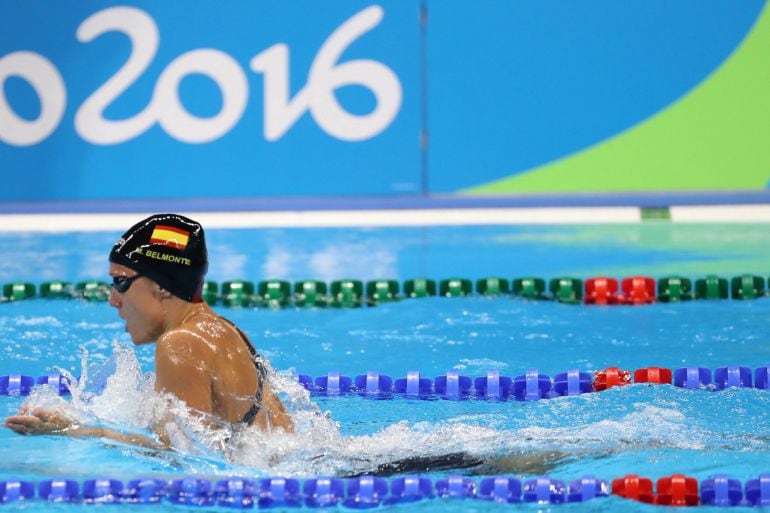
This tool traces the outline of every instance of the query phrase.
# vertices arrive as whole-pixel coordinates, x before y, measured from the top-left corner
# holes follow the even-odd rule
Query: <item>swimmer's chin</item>
[[[143,345],[155,341],[147,337],[141,337],[135,334],[126,327],[124,331],[129,334],[134,345],[137,346]]]

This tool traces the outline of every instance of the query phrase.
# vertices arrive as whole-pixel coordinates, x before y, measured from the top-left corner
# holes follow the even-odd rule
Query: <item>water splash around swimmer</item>
[[[115,343],[111,356],[103,363],[92,363],[84,351],[80,380],[73,381],[71,401],[62,399],[49,390],[37,388],[27,401],[27,407],[56,408],[83,423],[95,423],[126,431],[139,431],[151,437],[154,423],[164,422],[171,437],[173,455],[189,473],[230,475],[237,474],[306,477],[321,475],[353,475],[380,470],[392,462],[411,459],[439,459],[448,455],[461,454],[484,461],[514,459],[513,464],[529,461],[545,465],[556,464],[577,454],[643,450],[650,447],[673,447],[689,449],[713,445],[716,433],[692,429],[685,414],[679,412],[674,404],[660,406],[643,402],[631,407],[627,413],[616,419],[585,419],[584,424],[514,427],[504,421],[490,422],[489,416],[457,415],[436,421],[398,421],[369,434],[345,435],[329,413],[322,410],[290,372],[276,372],[270,368],[269,380],[292,415],[296,433],[286,433],[281,430],[266,432],[259,429],[219,422],[190,410],[178,399],[154,391],[154,374],[143,372],[133,347]],[[551,408],[555,417],[574,415],[581,404],[602,400],[597,396],[557,399],[543,405],[510,403],[500,405],[499,417],[530,414],[537,408]],[[355,399],[339,399],[338,407],[355,407]],[[421,401],[413,401],[416,407],[422,406]]]

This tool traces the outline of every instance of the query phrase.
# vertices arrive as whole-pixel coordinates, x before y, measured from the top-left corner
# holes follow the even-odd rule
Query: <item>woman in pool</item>
[[[126,330],[137,345],[155,342],[155,387],[159,392],[172,395],[184,402],[194,412],[199,412],[211,428],[215,429],[224,423],[256,426],[264,430],[281,429],[287,432],[294,432],[292,420],[270,385],[263,359],[258,355],[246,336],[233,324],[213,312],[202,299],[203,280],[208,266],[204,232],[199,223],[179,215],[166,214],[152,216],[133,226],[116,242],[109,256],[112,287],[110,303],[126,323]],[[466,469],[482,473],[496,471],[542,471],[555,463],[562,455],[537,453],[480,458],[464,452],[450,452],[442,455],[419,455],[393,460],[362,462],[354,469],[347,469],[341,473],[347,476],[366,474],[387,475],[401,473]],[[171,440],[163,419],[155,427],[156,439],[101,427],[80,425],[59,411],[35,408],[22,410],[19,415],[7,417],[5,425],[19,434],[57,434],[78,437],[98,437],[155,449],[170,448]]]
[[[109,273],[112,278],[111,305],[118,309],[118,315],[125,320],[127,331],[136,345],[155,342],[155,386],[157,391],[175,396],[213,423],[224,421],[232,424],[253,425],[266,430],[278,428],[291,432],[294,428],[290,417],[269,383],[265,363],[244,333],[229,321],[213,312],[202,298],[202,289],[208,264],[204,232],[200,223],[174,213],[150,216],[132,227],[116,242],[109,256]],[[81,437],[101,437],[152,448],[167,448],[171,443],[162,422],[154,428],[159,442],[141,435],[127,434],[101,427],[81,426],[59,412],[37,408],[6,419],[5,426],[21,434],[59,434]]]

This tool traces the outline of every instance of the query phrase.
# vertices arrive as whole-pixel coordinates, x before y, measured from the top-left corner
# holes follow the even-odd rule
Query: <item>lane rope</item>
[[[730,365],[715,368],[714,372],[704,367],[684,367],[673,370],[663,367],[646,367],[630,371],[616,367],[610,367],[590,373],[572,369],[550,376],[539,373],[537,369],[529,369],[523,374],[512,377],[501,375],[500,370],[490,370],[483,376],[473,377],[461,375],[459,371],[450,371],[433,379],[425,377],[418,371],[409,371],[405,377],[394,379],[390,376],[374,371],[352,377],[334,371],[315,377],[301,373],[296,378],[312,395],[337,397],[348,396],[361,396],[380,399],[399,397],[415,398],[474,399],[498,401],[514,400],[521,401],[532,401],[597,392],[634,383],[671,384],[679,388],[717,391],[732,388],[755,388],[765,390],[770,389],[770,364],[752,369],[746,366]],[[71,378],[57,372],[36,377],[17,373],[0,376],[0,396],[28,396],[35,387],[50,387],[59,395],[70,395]],[[90,383],[91,386],[103,387],[103,383]]]
[[[549,300],[570,304],[615,305],[640,305],[658,302],[677,302],[698,299],[726,299],[747,300],[760,298],[770,294],[770,280],[758,275],[744,273],[729,279],[712,274],[693,280],[678,274],[657,279],[647,276],[633,276],[620,279],[604,276],[584,279],[566,276],[547,279],[536,277],[521,277],[510,280],[503,277],[486,277],[473,281],[467,278],[455,277],[437,281],[425,278],[411,279],[400,283],[396,280],[386,279],[365,281],[350,279],[335,280],[328,283],[320,280],[305,280],[292,283],[277,279],[254,282],[247,280],[230,280],[223,282],[205,281],[202,297],[210,304],[220,304],[230,307],[256,307],[281,308],[289,306],[304,307],[352,307],[370,306],[411,298],[485,296],[511,296],[534,300]],[[107,301],[111,290],[108,283],[96,279],[74,283],[67,281],[49,281],[37,285],[27,282],[12,282],[3,285],[0,300],[6,302],[17,301],[39,297],[51,299],[77,298],[98,301]]]
[[[433,499],[470,499],[508,503],[562,504],[588,501],[613,495],[654,505],[685,506],[707,505],[724,506],[770,506],[770,474],[763,474],[744,482],[721,474],[699,481],[695,478],[679,474],[658,478],[655,488],[651,479],[629,474],[609,481],[588,476],[566,482],[545,476],[522,480],[507,476],[484,477],[478,481],[458,474],[434,480],[419,476],[387,478],[368,476],[346,479],[327,477],[303,480],[279,477],[257,479],[234,477],[214,482],[196,477],[185,477],[169,481],[158,479],[135,479],[124,482],[109,478],[86,479],[81,483],[74,479],[60,478],[41,481],[8,480],[0,481],[0,505],[36,500],[48,502],[99,504],[169,504],[192,506],[221,506],[239,509],[306,506],[312,508],[341,506],[358,509]]]

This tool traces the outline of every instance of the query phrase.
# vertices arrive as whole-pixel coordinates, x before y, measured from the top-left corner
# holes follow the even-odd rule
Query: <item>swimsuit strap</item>
[[[257,373],[257,389],[255,395],[255,401],[243,417],[241,423],[249,425],[256,417],[262,407],[262,401],[264,382],[267,378],[267,371],[262,361],[262,358],[256,350],[247,335],[229,319],[219,316],[232,326],[237,332],[246,345],[253,359]]]

